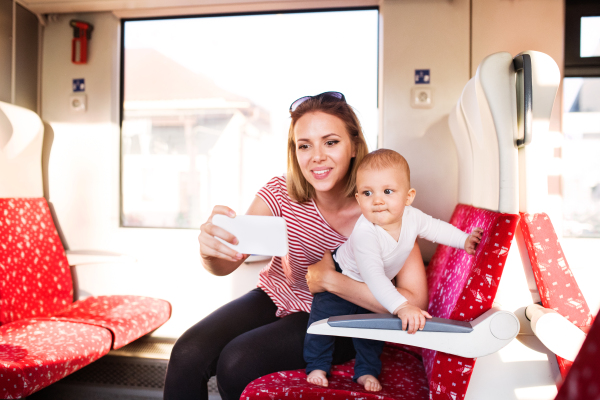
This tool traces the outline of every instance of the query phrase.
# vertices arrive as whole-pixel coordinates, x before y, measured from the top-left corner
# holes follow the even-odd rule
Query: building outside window
[[[243,214],[254,199],[255,194],[271,177],[285,173],[287,138],[290,120],[288,109],[291,102],[300,97],[333,90],[342,92],[356,110],[364,129],[370,149],[375,149],[377,141],[378,10],[364,10],[129,21],[124,22],[122,138],[122,225],[134,227],[197,228],[209,217],[214,205],[224,204]]]

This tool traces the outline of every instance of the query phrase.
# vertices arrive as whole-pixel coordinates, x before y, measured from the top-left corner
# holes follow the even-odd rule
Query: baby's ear
[[[410,206],[414,200],[414,199],[416,195],[416,190],[413,188],[412,188],[408,191],[407,198],[405,206]]]

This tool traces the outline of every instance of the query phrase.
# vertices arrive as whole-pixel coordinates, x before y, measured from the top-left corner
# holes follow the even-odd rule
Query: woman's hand
[[[328,291],[326,286],[331,273],[336,273],[333,259],[330,251],[326,250],[322,259],[322,260],[308,267],[308,271],[306,275],[306,280],[310,291],[313,295],[320,292]]]
[[[233,218],[237,214],[227,206],[215,206],[207,222],[202,225],[200,234],[198,238],[202,263],[205,269],[214,275],[221,276],[227,275],[236,270],[249,255],[240,253],[230,248],[215,238],[220,238],[227,242],[235,245],[239,242],[234,235],[219,227],[212,224],[213,215],[220,214]],[[245,215],[254,215],[271,216],[273,215],[268,205],[260,197],[256,196]]]
[[[238,239],[232,234],[222,228],[212,224],[213,215],[220,214],[233,218],[236,214],[230,207],[217,205],[213,209],[212,213],[206,222],[200,227],[201,231],[198,239],[200,246],[200,254],[205,265],[204,261],[208,261],[216,258],[234,262],[239,262],[248,257],[230,248],[215,238],[218,237],[234,245],[238,244]]]

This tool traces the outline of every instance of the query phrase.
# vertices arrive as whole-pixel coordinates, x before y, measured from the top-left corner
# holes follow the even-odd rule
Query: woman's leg
[[[276,307],[266,293],[257,288],[243,296],[221,307],[187,330],[177,341],[173,349],[168,366],[164,392],[164,400],[183,399],[208,399],[207,381],[215,374],[217,363],[222,350],[232,340],[248,331],[279,320],[275,315]]]
[[[223,350],[217,364],[217,381],[222,400],[239,400],[242,393],[246,386],[255,379],[275,372],[305,368],[306,364],[303,357],[303,345],[309,317],[308,313],[300,312],[281,318],[274,322],[249,331],[233,339]],[[336,337],[333,363],[338,364],[352,359],[355,354],[351,338]]]

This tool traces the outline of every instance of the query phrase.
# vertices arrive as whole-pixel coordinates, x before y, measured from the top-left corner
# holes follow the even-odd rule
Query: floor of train
[[[163,399],[164,380],[169,357],[175,340],[149,337],[144,337],[120,349],[112,351],[107,355],[56,383],[28,397],[28,400],[145,400]],[[221,400],[217,388],[214,376],[209,382],[209,400]]]

